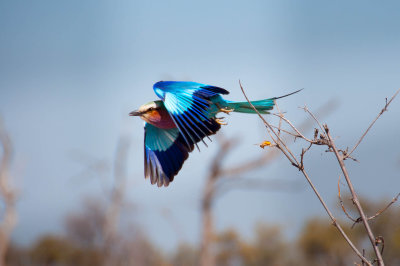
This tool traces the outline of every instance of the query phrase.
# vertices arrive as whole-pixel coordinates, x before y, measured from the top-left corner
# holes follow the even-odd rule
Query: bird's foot
[[[223,112],[229,115],[230,113],[234,111],[234,110],[235,109],[231,108],[223,107],[225,108],[220,108],[219,111]]]
[[[227,123],[223,120],[226,118],[223,117],[219,117],[221,118],[215,118],[215,120],[218,124],[223,125],[227,125]]]

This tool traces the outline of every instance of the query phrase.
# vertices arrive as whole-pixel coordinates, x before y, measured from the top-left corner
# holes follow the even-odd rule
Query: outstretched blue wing
[[[224,89],[217,87],[194,82],[170,81],[161,81],[154,84],[153,88],[158,97],[162,99],[166,108],[170,114],[181,133],[188,147],[195,144],[201,140],[207,147],[207,145],[203,140],[203,138],[216,133],[221,127],[215,120],[213,116],[210,112],[212,103],[210,100],[211,97],[221,94],[228,94],[229,92]]]
[[[159,187],[163,185],[167,186],[173,181],[174,177],[179,171],[181,169],[184,162],[188,157],[188,153],[193,150],[193,145],[189,146],[185,145],[185,142],[180,132],[177,128],[167,129],[162,129],[154,126],[146,122],[145,129],[144,152],[145,156],[144,160],[145,164],[144,168],[145,172],[145,178],[150,178],[152,184],[157,184]]]

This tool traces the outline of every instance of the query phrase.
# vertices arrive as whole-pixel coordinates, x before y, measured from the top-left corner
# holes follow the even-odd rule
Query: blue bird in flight
[[[144,164],[145,178],[150,178],[151,184],[156,184],[160,187],[169,185],[180,170],[184,162],[188,157],[189,153],[194,150],[194,146],[198,147],[197,143],[201,141],[207,146],[204,138],[214,134],[221,128],[221,125],[227,125],[222,119],[215,116],[220,112],[228,113],[233,112],[248,113],[252,114],[256,113],[248,102],[235,102],[226,100],[220,95],[226,95],[230,93],[223,88],[194,82],[180,81],[161,81],[154,84],[153,88],[156,94],[161,100],[153,101],[143,105],[137,110],[130,113],[129,116],[138,116],[145,121],[144,154]],[[268,114],[273,108],[276,99],[282,98],[298,92],[299,90],[292,93],[282,96],[251,102],[260,114]]]

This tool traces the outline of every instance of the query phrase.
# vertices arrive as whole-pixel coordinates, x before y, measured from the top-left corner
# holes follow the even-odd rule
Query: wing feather
[[[187,148],[181,133],[177,128],[167,129],[162,129],[154,126],[146,122],[145,127],[145,133],[144,148],[145,158],[144,162],[145,178],[150,178],[151,184],[157,184],[157,186],[167,186],[173,181],[174,177],[180,170],[184,162],[188,157],[189,152],[193,151],[193,145]]]
[[[197,142],[201,141],[207,146],[206,142],[203,139],[208,136],[214,134],[220,129],[220,125],[215,121],[215,117],[210,113],[212,102],[210,99],[214,96],[221,94],[228,94],[229,92],[224,89],[218,87],[192,82],[165,81],[161,81],[154,84],[154,92],[162,99],[167,110],[170,114],[177,127],[181,133],[184,140],[187,146],[190,147],[195,144],[198,149]]]

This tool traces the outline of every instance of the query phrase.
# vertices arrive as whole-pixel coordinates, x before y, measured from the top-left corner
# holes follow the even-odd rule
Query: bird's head
[[[159,116],[159,111],[163,106],[163,105],[162,101],[152,101],[141,106],[136,110],[129,113],[130,116],[138,116],[147,122],[158,118]]]

